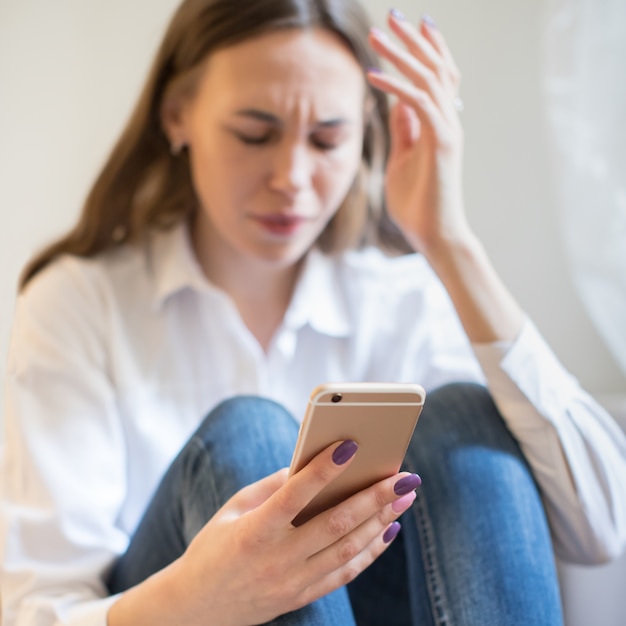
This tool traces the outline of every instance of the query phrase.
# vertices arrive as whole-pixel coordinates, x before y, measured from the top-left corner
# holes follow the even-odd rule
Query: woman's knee
[[[420,473],[425,482],[429,477],[431,481],[436,477],[441,478],[443,486],[453,481],[459,481],[467,486],[471,484],[476,486],[487,483],[508,485],[526,483],[531,490],[535,491],[534,480],[527,462],[517,442],[508,429],[487,389],[479,385],[467,383],[455,383],[440,388],[428,394],[423,412],[419,420],[407,456],[407,469]]]
[[[508,449],[517,452],[517,445],[502,418],[489,392],[484,386],[474,383],[459,382],[446,385],[432,391],[427,396],[425,405],[416,430],[416,435],[449,443],[451,445],[468,445],[475,444]]]
[[[288,446],[294,444],[298,431],[298,425],[290,413],[280,404],[272,400],[258,396],[247,395],[245,396],[235,396],[224,400],[212,409],[204,419],[198,428],[194,436],[202,441],[207,447],[222,446],[247,447],[251,445],[257,446],[265,440],[275,443],[284,439]]]
[[[185,493],[183,506],[184,536],[190,540],[221,506],[240,489],[269,475],[289,465],[298,432],[298,425],[288,412],[280,405],[264,398],[249,396],[229,398],[216,406],[206,417],[179,456],[180,469],[178,473],[181,486],[179,490]]]

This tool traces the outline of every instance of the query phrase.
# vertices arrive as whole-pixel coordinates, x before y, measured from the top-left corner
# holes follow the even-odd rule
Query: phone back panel
[[[329,384],[318,387],[311,395],[291,465],[291,474],[297,472],[317,454],[333,442],[351,439],[360,444],[356,456],[346,471],[322,491],[296,518],[293,523],[298,526],[320,512],[337,504],[357,492],[399,471],[422,408],[425,396],[424,390],[417,384],[352,383],[348,384]],[[332,401],[339,396],[340,401]]]

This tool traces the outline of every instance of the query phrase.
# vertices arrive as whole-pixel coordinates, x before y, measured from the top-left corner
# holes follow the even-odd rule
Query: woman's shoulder
[[[42,324],[65,327],[74,324],[83,325],[87,320],[92,324],[103,318],[110,306],[112,300],[116,299],[116,284],[122,282],[125,276],[130,285],[137,273],[134,269],[141,261],[141,251],[131,246],[120,246],[117,248],[88,258],[67,254],[60,255],[35,275],[23,288],[17,297],[17,315],[22,317],[26,316],[33,320],[39,320]]]
[[[128,265],[136,255],[125,246],[111,251],[91,257],[84,257],[68,254],[61,254],[36,274],[25,286],[20,293],[20,298],[33,302],[44,301],[48,304],[53,301],[61,301],[74,298],[96,297],[110,280],[110,276],[121,263]]]

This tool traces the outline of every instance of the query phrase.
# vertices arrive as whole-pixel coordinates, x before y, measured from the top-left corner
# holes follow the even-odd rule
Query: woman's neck
[[[233,300],[245,324],[255,337],[263,349],[267,351],[274,335],[281,324],[291,299],[299,273],[302,261],[284,266],[250,257],[241,254],[214,238],[208,239],[192,228],[192,240],[196,256],[204,273],[212,283],[226,292]]]

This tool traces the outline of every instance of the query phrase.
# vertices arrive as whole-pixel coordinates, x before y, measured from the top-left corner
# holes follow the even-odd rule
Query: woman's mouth
[[[287,236],[294,234],[307,220],[303,217],[289,214],[271,214],[269,215],[255,215],[251,218],[262,226],[264,230],[274,235]]]

